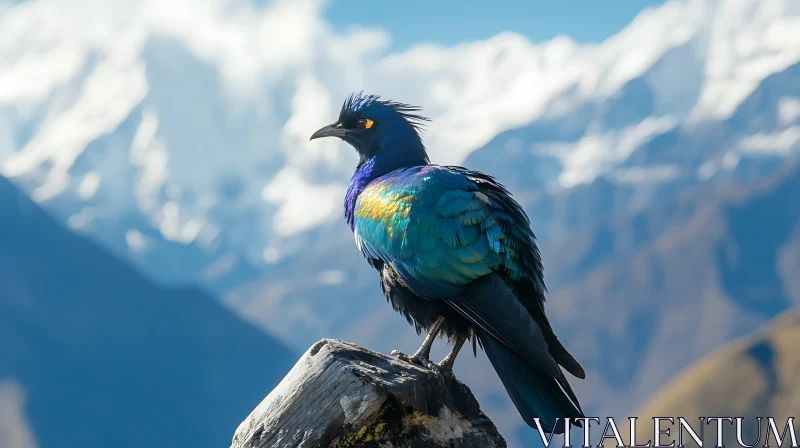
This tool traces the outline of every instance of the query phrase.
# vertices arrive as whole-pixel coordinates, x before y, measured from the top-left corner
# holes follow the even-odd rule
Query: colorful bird
[[[337,121],[316,131],[310,138],[337,137],[354,146],[360,158],[344,200],[345,217],[355,236],[357,247],[379,273],[382,289],[389,303],[420,332],[429,332],[419,350],[410,356],[394,351],[399,358],[450,374],[458,352],[466,341],[483,348],[525,422],[534,428],[537,416],[546,432],[564,433],[564,418],[583,418],[581,407],[560,367],[579,378],[586,377],[583,369],[558,340],[544,311],[545,295],[542,260],[527,215],[506,189],[489,175],[461,167],[431,164],[420,134],[421,127],[428,119],[418,114],[420,108],[359,93],[346,98]],[[437,365],[429,360],[430,349],[436,337],[443,332],[453,343],[452,351]]]

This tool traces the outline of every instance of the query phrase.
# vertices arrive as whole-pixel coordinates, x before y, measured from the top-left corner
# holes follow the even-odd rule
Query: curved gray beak
[[[348,131],[339,124],[335,124],[326,126],[318,130],[312,134],[309,140],[312,140],[324,137],[338,137],[340,138],[345,136]]]

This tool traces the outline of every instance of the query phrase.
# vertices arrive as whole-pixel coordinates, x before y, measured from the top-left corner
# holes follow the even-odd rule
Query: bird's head
[[[428,119],[417,114],[420,108],[392,101],[383,100],[377,95],[351,94],[344,102],[337,121],[320,129],[311,136],[310,140],[325,137],[338,137],[353,146],[357,151],[362,161],[376,157],[391,159],[398,163],[415,164],[428,163],[428,157],[421,140],[420,129]]]

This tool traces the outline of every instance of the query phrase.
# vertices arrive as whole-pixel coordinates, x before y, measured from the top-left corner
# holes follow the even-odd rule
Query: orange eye
[[[362,118],[357,121],[357,127],[360,129],[369,129],[373,126],[374,122],[373,120]]]

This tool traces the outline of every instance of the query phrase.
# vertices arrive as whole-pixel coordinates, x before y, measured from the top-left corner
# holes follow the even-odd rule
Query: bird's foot
[[[424,367],[433,372],[439,373],[444,376],[450,377],[454,376],[452,363],[444,361],[438,364],[430,360],[426,354],[421,354],[417,353],[413,355],[408,355],[398,350],[393,350],[391,354],[401,360],[419,366]]]
[[[390,353],[399,359],[409,363],[428,368],[432,365],[436,364],[429,360],[427,355],[418,353],[409,356],[398,350],[394,350]]]

